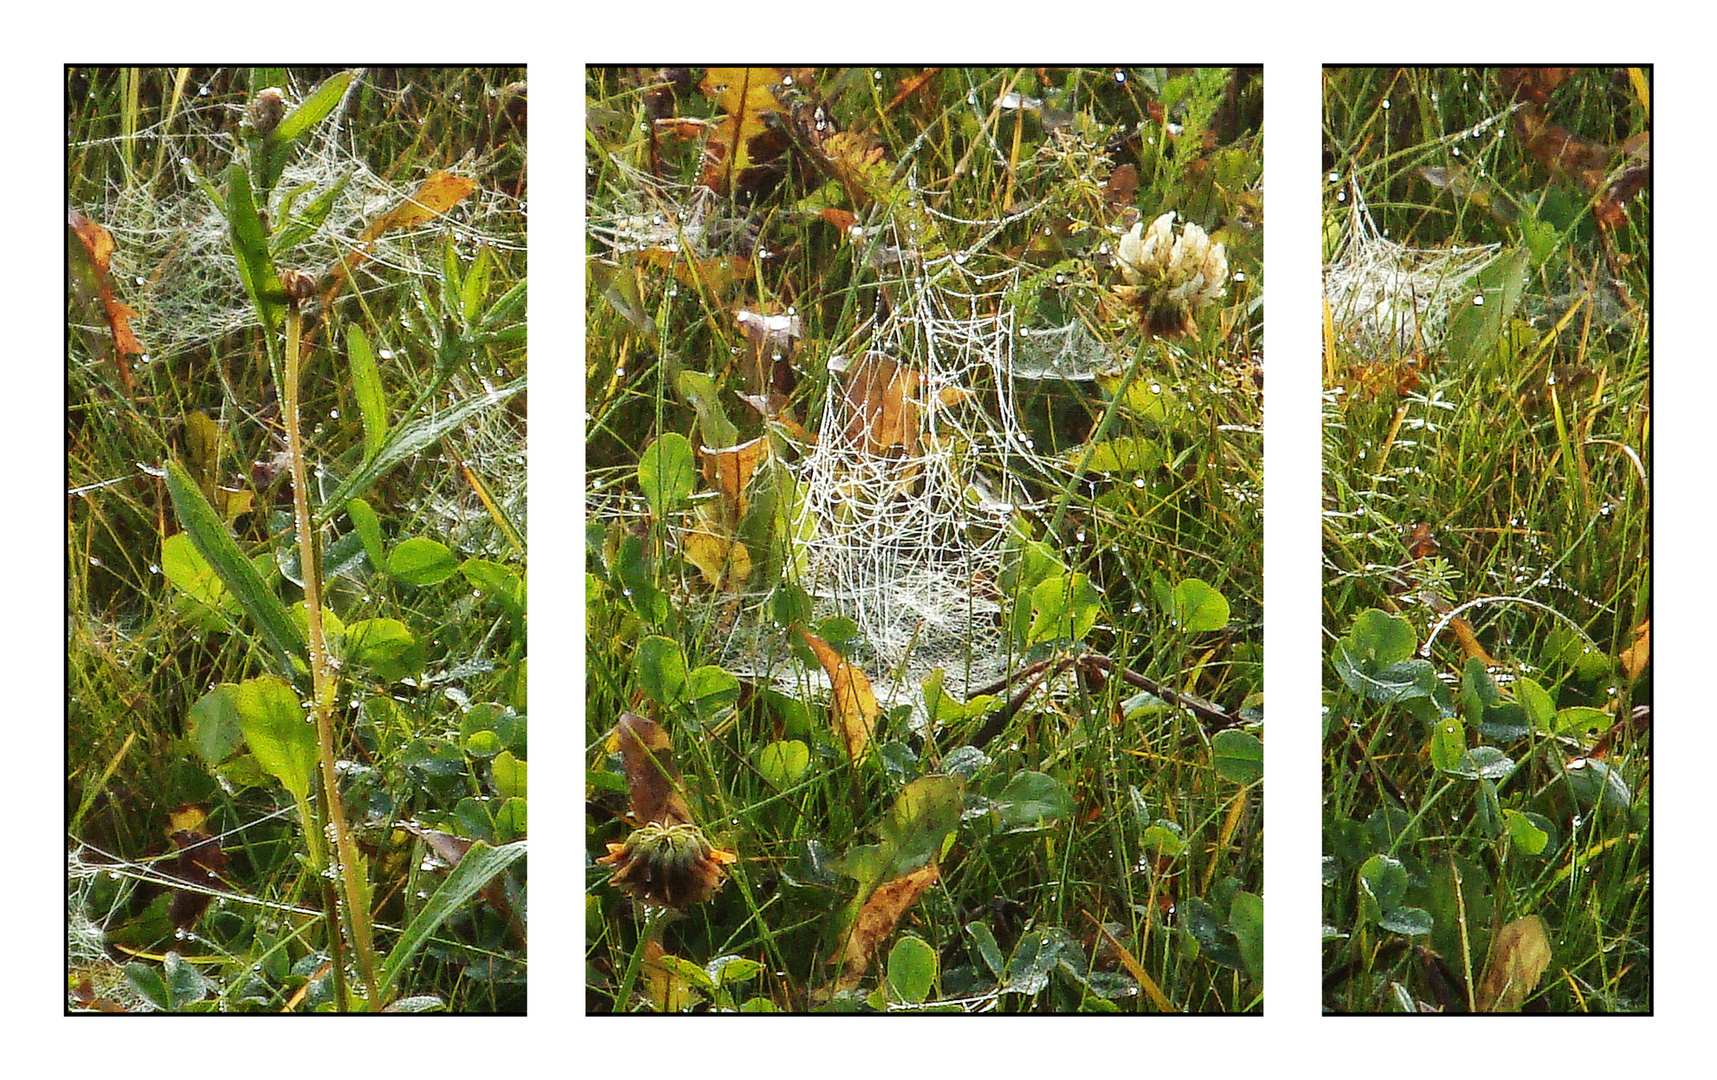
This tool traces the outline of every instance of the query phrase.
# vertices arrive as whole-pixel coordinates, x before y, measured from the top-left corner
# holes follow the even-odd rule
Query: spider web
[[[1015,417],[1009,377],[1016,316],[1005,295],[1017,280],[1017,269],[978,273],[963,252],[921,262],[908,259],[899,284],[903,297],[876,327],[868,348],[917,372],[920,426],[915,443],[880,454],[848,434],[865,420],[859,402],[833,389],[821,420],[818,444],[805,462],[808,568],[805,586],[818,599],[819,614],[843,614],[854,620],[875,681],[891,675],[916,685],[935,668],[945,669],[951,690],[996,680],[1006,665],[996,583],[1010,522],[1023,497],[1004,479],[1027,458],[1043,466]]]
[[[129,136],[140,158],[158,153],[165,166],[153,182],[132,176],[112,184],[102,205],[79,208],[114,235],[113,272],[121,297],[138,312],[134,325],[150,359],[170,358],[257,323],[231,251],[227,220],[200,185],[198,177],[222,188],[219,162],[232,160],[238,147],[229,113],[243,106],[197,100],[174,116]],[[331,269],[351,251],[367,225],[414,193],[420,175],[393,182],[373,171],[357,150],[364,133],[354,128],[350,106],[361,90],[389,96],[407,93],[366,82],[360,72],[330,116],[299,140],[267,209],[276,217],[288,192],[298,210],[333,192],[331,209],[319,227],[287,254],[291,265],[319,272]],[[420,228],[390,231],[375,242],[352,284],[361,291],[393,287],[406,277],[426,278],[440,272],[442,239],[450,226],[460,244],[523,251],[522,210],[517,199],[481,184],[460,206]],[[454,173],[481,174],[481,163],[469,159],[452,167]],[[288,99],[300,100],[309,87],[288,87]]]
[[[1335,322],[1365,355],[1375,357],[1409,352],[1417,343],[1434,344],[1440,341],[1451,303],[1469,281],[1498,255],[1500,244],[1465,247],[1414,248],[1389,239],[1378,228],[1357,185],[1351,185],[1352,202],[1348,226],[1334,258],[1329,261],[1324,271],[1324,294]]]

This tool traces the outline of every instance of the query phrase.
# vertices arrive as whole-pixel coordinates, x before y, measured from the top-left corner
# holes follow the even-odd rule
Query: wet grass
[[[587,1007],[592,1010],[1257,1011],[1261,1006],[1262,787],[1248,763],[1261,735],[1261,473],[1257,352],[1261,338],[1260,81],[1255,73],[1085,70],[793,71],[797,94],[755,131],[788,147],[774,173],[718,179],[720,198],[696,193],[711,130],[725,111],[697,88],[703,70],[589,72],[587,442],[592,512],[587,560]],[[1000,608],[991,618],[1010,682],[984,700],[942,699],[868,647],[859,606],[804,579],[791,513],[747,517],[736,533],[751,572],[735,590],[687,537],[722,520],[714,462],[688,449],[682,500],[639,478],[645,448],[768,446],[749,497],[800,506],[820,417],[850,391],[829,361],[887,347],[905,364],[924,352],[872,337],[893,311],[981,279],[996,283],[983,311],[1033,329],[1079,324],[1104,362],[1099,376],[999,384],[992,369],[970,364],[957,391],[989,409],[1012,393],[1034,452],[997,457],[974,435],[972,456],[992,486],[1017,500],[1010,559],[967,587]],[[651,716],[666,730],[688,808],[714,848],[737,855],[713,900],[677,912],[633,902],[599,863],[639,825],[615,727],[627,712]],[[1171,210],[1227,241],[1233,281],[1186,338],[1154,340],[1115,293],[1114,249],[1126,224]],[[856,758],[800,629],[819,634],[876,684],[876,733]],[[1122,668],[1217,704],[1235,723],[1215,740],[1197,718],[1113,677]],[[802,336],[757,368],[738,311],[802,319]],[[930,863],[937,882],[892,910],[875,939],[853,936],[858,910]],[[733,658],[734,629],[759,610],[768,664]],[[1210,624],[1183,606],[1196,578],[1228,605]],[[1030,626],[1033,588],[1054,581],[1039,599],[1068,618],[1065,634]],[[1048,691],[1008,704],[1031,670],[1051,672]],[[976,658],[969,647],[942,660],[949,688]],[[1062,662],[1093,652],[1116,662],[1110,672]],[[816,109],[853,144],[823,144]],[[1136,172],[1136,189],[1114,179],[1123,163]],[[928,805],[952,797],[951,818]]]
[[[1357,184],[1389,239],[1419,249],[1497,243],[1502,250],[1491,266],[1455,293],[1447,328],[1390,348],[1349,333],[1355,312],[1334,311],[1324,351],[1324,941],[1326,1010],[1335,1011],[1467,1011],[1482,1006],[1493,938],[1515,921],[1537,916],[1546,928],[1550,960],[1525,1008],[1549,1012],[1648,1012],[1651,1008],[1651,235],[1649,186],[1641,196],[1606,208],[1604,194],[1637,163],[1621,150],[1630,139],[1650,131],[1644,79],[1619,69],[1582,69],[1551,91],[1541,109],[1503,115],[1511,93],[1499,71],[1355,69],[1325,72],[1326,250],[1351,230],[1351,186]],[[1558,126],[1589,153],[1547,165],[1540,122]],[[1599,229],[1593,206],[1621,212]]]
[[[294,107],[334,69],[67,69],[68,204],[111,233],[116,298],[132,307],[142,354],[119,358],[97,300],[74,291],[68,307],[67,437],[67,816],[75,866],[69,884],[77,997],[196,1012],[330,1008],[323,892],[305,868],[293,801],[209,705],[213,688],[286,672],[235,602],[218,611],[219,587],[186,587],[164,545],[182,533],[162,468],[181,461],[279,604],[299,603],[296,550],[278,383],[279,337],[271,344],[235,273],[224,224],[193,172],[230,196],[225,173],[245,141],[238,126],[254,89],[280,85]],[[498,827],[492,761],[501,745],[524,761],[524,622],[448,578],[408,583],[363,555],[345,506],[320,502],[373,455],[377,441],[489,387],[523,386],[523,303],[509,319],[463,321],[525,283],[523,134],[501,93],[523,70],[380,70],[357,78],[335,140],[320,126],[299,145],[289,165],[317,176],[294,205],[301,220],[330,186],[375,192],[372,206],[333,199],[321,226],[273,253],[279,264],[324,275],[359,242],[359,230],[443,167],[475,177],[478,190],[444,219],[387,237],[329,310],[317,307],[306,329],[302,413],[323,532],[326,606],[332,619],[397,619],[417,649],[384,671],[348,652],[340,683],[339,740],[349,818],[361,833],[381,950],[387,953],[439,878],[419,872],[423,843],[395,826],[413,816],[426,828],[498,844],[522,836],[523,814]],[[409,537],[498,563],[523,587],[524,552],[507,538],[523,525],[523,394],[403,456],[358,492],[376,515],[378,553]],[[505,916],[479,904],[443,923],[397,984],[401,993],[457,1011],[522,1011],[525,950]],[[356,391],[348,361],[360,329],[371,343],[375,382]],[[207,836],[223,850],[212,878],[176,852]],[[163,871],[202,882],[205,909],[183,908]],[[275,227],[286,220],[288,183],[260,195]],[[486,279],[470,280],[480,246]],[[470,306],[453,314],[468,282]],[[488,510],[473,481],[496,501]]]

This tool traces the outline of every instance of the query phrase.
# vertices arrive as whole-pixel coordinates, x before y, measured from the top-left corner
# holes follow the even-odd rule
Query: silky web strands
[[[1356,184],[1351,186],[1351,205],[1340,245],[1324,271],[1324,294],[1335,323],[1362,355],[1372,359],[1405,354],[1417,347],[1439,343],[1450,306],[1470,280],[1496,257],[1501,245],[1431,248],[1414,248],[1389,239],[1377,227]]]

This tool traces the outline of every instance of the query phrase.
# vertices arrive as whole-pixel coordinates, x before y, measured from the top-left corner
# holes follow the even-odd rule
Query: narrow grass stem
[[[282,400],[293,485],[294,510],[305,599],[308,644],[322,783],[327,816],[332,828],[338,868],[344,890],[347,921],[372,1012],[383,1007],[376,978],[369,912],[357,874],[358,856],[346,825],[335,769],[333,714],[335,682],[324,635],[319,561],[310,509],[299,409],[301,318],[296,301],[288,307]]]

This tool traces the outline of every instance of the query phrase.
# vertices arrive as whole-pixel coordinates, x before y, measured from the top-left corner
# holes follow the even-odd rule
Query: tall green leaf
[[[234,701],[238,722],[252,753],[265,770],[276,778],[302,803],[307,799],[317,766],[318,752],[316,728],[306,720],[306,712],[296,693],[287,683],[275,676],[264,676],[237,684]]]
[[[175,460],[167,463],[167,486],[177,519],[195,547],[246,611],[260,634],[276,652],[287,672],[294,670],[293,660],[303,654],[304,642],[286,607],[268,587],[250,561],[246,558],[183,465]]]
[[[391,994],[405,968],[432,933],[490,881],[526,854],[527,841],[522,840],[496,848],[481,841],[474,842],[442,885],[406,928],[382,965],[381,983],[384,1000]]]
[[[261,320],[267,329],[274,332],[281,324],[285,313],[284,294],[279,277],[270,257],[267,231],[256,205],[249,175],[242,165],[235,162],[228,170],[227,214],[231,241],[241,279]]]

